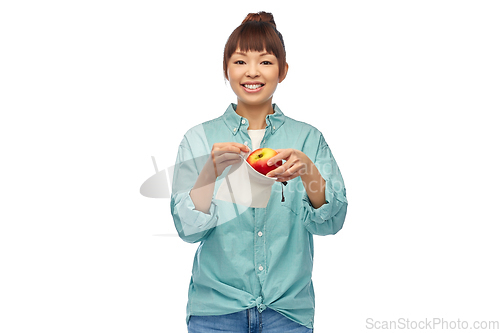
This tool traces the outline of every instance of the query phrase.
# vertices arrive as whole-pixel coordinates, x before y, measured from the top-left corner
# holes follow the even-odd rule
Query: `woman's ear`
[[[279,83],[281,83],[285,78],[287,74],[288,70],[288,63],[285,63],[285,65],[284,70],[279,79]]]

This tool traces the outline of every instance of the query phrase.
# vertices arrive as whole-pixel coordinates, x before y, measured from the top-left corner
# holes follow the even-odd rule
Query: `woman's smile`
[[[260,91],[261,91],[265,84],[264,83],[256,82],[246,82],[242,84],[241,85],[246,92],[250,93],[254,93]]]

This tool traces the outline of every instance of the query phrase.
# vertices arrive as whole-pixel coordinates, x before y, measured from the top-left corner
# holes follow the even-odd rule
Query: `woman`
[[[336,234],[342,227],[346,216],[347,202],[343,179],[333,156],[321,132],[312,126],[285,116],[272,99],[278,84],[284,80],[288,70],[283,39],[277,28],[271,13],[260,12],[247,16],[240,26],[233,31],[225,46],[223,66],[225,76],[237,97],[237,104],[231,103],[223,115],[187,130],[180,144],[172,189],[171,212],[179,235],[185,242],[200,243],[196,253],[189,287],[186,322],[190,333],[213,332],[313,332],[315,301],[312,276],[314,250],[313,235]],[[214,199],[215,194],[230,165],[240,162],[240,155],[263,147],[272,148],[279,153],[269,161],[271,165],[283,160],[283,164],[266,175],[277,179],[266,208],[250,208]],[[282,190],[286,199],[281,201]]]

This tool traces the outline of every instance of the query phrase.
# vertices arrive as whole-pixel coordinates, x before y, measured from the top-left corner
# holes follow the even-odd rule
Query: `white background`
[[[367,331],[367,317],[380,322],[405,318],[416,321],[437,317],[449,321],[500,320],[499,223],[498,200],[500,81],[500,4],[496,1],[310,1],[298,6],[285,1],[218,2],[102,1],[4,1],[0,6],[0,137],[1,141],[0,188],[0,332],[186,332],[185,313],[193,256],[198,244],[186,244],[176,234],[168,199],[149,199],[138,193],[142,183],[154,173],[151,156],[155,156],[160,171],[174,164],[181,137],[191,127],[222,114],[235,97],[222,75],[222,53],[227,38],[249,12],[271,11],[284,37],[290,69],[286,80],[279,86],[273,100],[290,117],[310,123],[322,131],[343,173],[350,205],[344,227],[336,236],[315,237],[315,262],[313,277],[316,294],[315,333]]]

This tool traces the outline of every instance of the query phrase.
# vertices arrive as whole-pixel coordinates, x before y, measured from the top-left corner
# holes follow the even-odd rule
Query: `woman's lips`
[[[260,87],[253,89],[252,89],[245,87],[245,85],[241,84],[243,85],[241,85],[246,92],[251,93],[259,92],[264,86],[264,85],[263,83]]]

